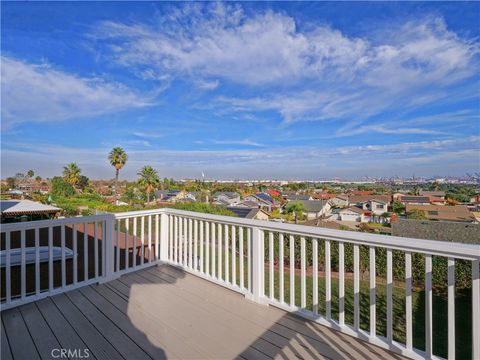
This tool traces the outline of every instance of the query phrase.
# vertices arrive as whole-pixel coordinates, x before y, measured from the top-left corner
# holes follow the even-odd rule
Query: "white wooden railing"
[[[172,209],[151,210],[1,225],[2,249],[7,254],[2,268],[2,310],[92,283],[110,281],[125,273],[161,263],[168,263],[245,295],[250,300],[275,306],[372,343],[413,358],[434,358],[433,336],[434,328],[433,283],[433,257],[447,258],[448,267],[446,271],[448,304],[448,358],[455,359],[455,343],[463,334],[455,334],[455,268],[459,261],[471,263],[471,313],[472,359],[480,359],[480,278],[479,273],[480,245],[441,242],[335,230],[190,212]],[[412,259],[419,254],[424,258],[423,293],[425,297],[425,339],[424,350],[414,349],[414,326]],[[394,314],[394,279],[393,274],[394,260],[398,266],[399,254],[404,268],[403,290],[405,306],[402,314]],[[368,284],[369,302],[368,309],[361,305],[362,276],[360,266],[362,252],[368,255]],[[32,247],[48,246],[48,262],[43,263],[37,249],[34,264],[28,265],[25,249]],[[401,315],[405,318],[405,341],[395,340],[394,318]],[[377,276],[381,269],[376,262],[381,253],[385,255],[385,279]],[[385,289],[386,304],[384,309],[377,304],[377,290]],[[346,271],[346,251],[353,251],[353,270]],[[10,260],[15,247],[21,253],[20,264],[12,264]],[[385,334],[380,334],[376,326],[379,320],[386,320]],[[362,328],[361,315],[368,311],[369,328]],[[52,249],[59,245],[62,257],[55,261]],[[332,270],[333,250],[338,261],[335,275]],[[73,258],[65,258],[66,248],[73,250]],[[386,313],[386,319],[378,319],[377,314],[381,310]],[[353,306],[348,307],[347,296],[353,296]],[[345,285],[353,282],[353,289]],[[354,313],[350,322],[347,315]],[[300,285],[298,294],[296,282]]]

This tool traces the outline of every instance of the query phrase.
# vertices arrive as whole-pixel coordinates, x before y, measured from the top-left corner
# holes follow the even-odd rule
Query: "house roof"
[[[247,200],[236,205],[239,207],[254,208],[258,208],[258,204],[256,202]]]
[[[226,200],[222,199],[218,199],[214,201],[216,202],[214,203],[220,204],[218,205],[222,205],[226,206],[231,204]]]
[[[237,215],[239,217],[243,218],[252,219],[260,212],[262,212],[268,215],[265,211],[262,210],[257,208],[237,207],[227,207],[227,210],[231,211]]]
[[[55,213],[62,210],[61,209],[50,205],[47,205],[29,200],[0,200],[1,215],[13,215],[32,214]]]
[[[365,211],[357,207],[352,206],[354,207],[349,207],[341,210],[340,213],[347,212],[354,212],[359,214],[363,214],[364,212]]]
[[[266,193],[258,193],[256,194],[255,195],[255,196],[263,200],[268,202],[273,203],[273,198],[269,195]]]
[[[251,194],[247,196],[244,198],[252,197],[256,199],[256,201],[252,200],[248,200],[246,201],[253,202],[258,202],[267,205],[272,205],[273,203],[273,199],[271,200],[267,200],[261,197],[256,194]],[[256,205],[258,205],[257,203]]]
[[[311,196],[310,195],[296,194],[289,194],[285,196],[285,199],[289,200],[287,201],[305,200],[309,200]]]
[[[431,200],[430,196],[420,196],[408,195],[404,195],[406,196],[402,196],[398,199],[402,202],[419,202],[430,203],[431,201]]]
[[[291,203],[301,203],[307,212],[320,212],[327,203],[327,201],[319,200],[298,200],[296,201],[291,201]]]
[[[349,203],[357,204],[372,200],[375,200],[380,201],[386,203],[390,203],[391,199],[390,195],[351,195],[353,196],[349,196]]]
[[[440,205],[418,205],[406,204],[406,212],[414,210],[420,210],[424,212],[426,217],[431,220],[458,221],[465,221],[470,222],[475,220],[474,215],[469,211],[467,206],[461,205],[450,206]]]
[[[338,194],[324,193],[316,193],[311,196],[315,199],[323,200],[327,200],[332,199],[338,197]]]
[[[224,196],[228,198],[233,199],[239,197],[239,194],[236,192],[216,192],[214,195],[214,197]]]

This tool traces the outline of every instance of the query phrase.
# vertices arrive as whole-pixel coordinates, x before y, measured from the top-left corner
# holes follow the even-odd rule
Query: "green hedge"
[[[442,291],[446,288],[447,284],[448,259],[443,257],[432,256],[432,282],[433,286],[436,291]],[[455,285],[457,289],[471,288],[471,264],[469,261],[457,260],[455,268]],[[425,256],[417,253],[412,253],[412,281],[415,286],[419,286],[423,285],[425,276]],[[405,279],[405,254],[400,251],[392,251],[393,279],[404,283]],[[385,248],[375,248],[376,275],[380,277],[386,277],[387,267],[387,257]],[[368,277],[369,269],[369,248],[366,246],[360,246],[360,262],[359,266],[362,279]],[[344,243],[344,263],[346,272],[353,272],[353,244]],[[338,242],[331,240],[331,265],[332,271],[338,271],[339,259]],[[325,258],[325,243],[321,238],[318,241],[319,270],[324,270]],[[301,260],[301,245],[300,236],[295,236],[295,267],[299,269]],[[312,265],[312,238],[306,238],[306,251],[307,267]],[[285,265],[289,265],[289,257],[290,245],[289,236],[284,236],[284,249]],[[265,235],[265,261],[268,261],[269,253],[269,241],[268,234]],[[278,233],[274,233],[274,250],[275,258],[278,259]]]

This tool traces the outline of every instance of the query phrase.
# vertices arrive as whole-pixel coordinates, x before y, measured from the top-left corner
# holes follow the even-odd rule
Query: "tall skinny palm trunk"
[[[119,174],[119,170],[117,167],[116,171],[115,182],[115,195],[117,199],[118,197],[118,182]]]

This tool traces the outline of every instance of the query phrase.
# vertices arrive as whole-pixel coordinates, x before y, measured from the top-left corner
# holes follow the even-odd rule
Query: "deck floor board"
[[[168,265],[162,265],[133,272],[105,284],[91,285],[2,312],[2,359],[48,358],[52,348],[89,350],[90,358],[103,359],[321,359],[396,359],[401,357],[383,349],[301,318],[274,307],[265,306],[246,300],[242,295]]]

